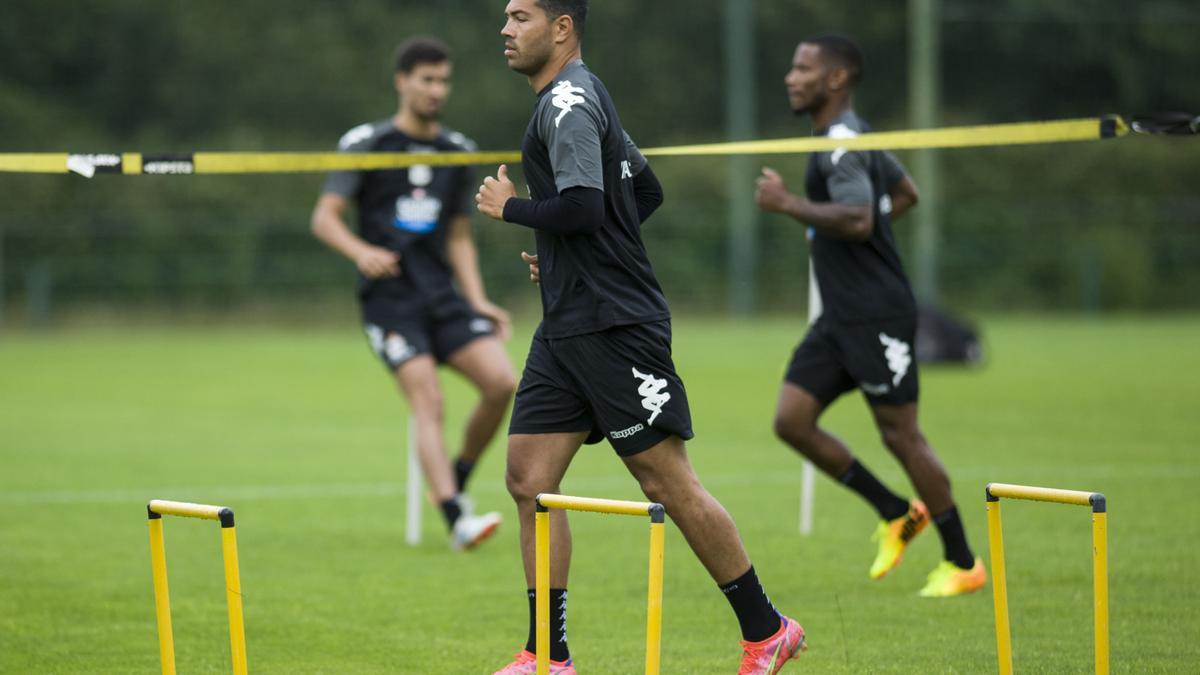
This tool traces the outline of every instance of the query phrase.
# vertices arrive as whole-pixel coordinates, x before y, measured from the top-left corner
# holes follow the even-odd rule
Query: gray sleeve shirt
[[[591,88],[590,76],[582,66],[570,66],[562,72],[549,93],[542,98],[537,113],[538,131],[547,148],[556,186],[559,193],[573,187],[591,188],[604,191],[601,139],[608,125],[608,121]]]

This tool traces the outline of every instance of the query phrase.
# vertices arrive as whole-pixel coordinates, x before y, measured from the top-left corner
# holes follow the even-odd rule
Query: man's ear
[[[556,18],[554,22],[554,29],[555,33],[554,40],[555,44],[561,44],[566,42],[575,34],[573,22],[573,18],[569,15],[565,14]]]
[[[828,76],[828,81],[830,89],[839,91],[849,88],[850,74],[847,68],[843,66],[837,66],[832,68]]]

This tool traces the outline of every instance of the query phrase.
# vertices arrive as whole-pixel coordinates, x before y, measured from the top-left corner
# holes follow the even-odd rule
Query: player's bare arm
[[[466,215],[455,217],[451,223],[447,241],[447,258],[464,297],[476,312],[495,323],[501,339],[506,340],[511,336],[511,318],[508,312],[488,300],[479,270],[477,250],[472,236],[470,219]]]
[[[369,244],[353,233],[346,224],[344,217],[348,204],[346,197],[333,193],[324,193],[319,198],[311,218],[311,230],[315,236],[329,247],[353,262],[364,276],[374,279],[400,276],[400,257],[398,253]]]
[[[891,187],[889,193],[892,205],[891,220],[895,222],[906,214],[919,200],[919,194],[915,183],[910,177],[906,176]]]
[[[772,169],[765,167],[756,184],[756,201],[761,210],[787,215],[817,230],[820,234],[831,237],[857,241],[865,241],[870,238],[874,227],[874,215],[869,205],[854,205],[835,203],[815,203],[789,192],[780,174]]]
[[[508,177],[506,165],[500,165],[496,177],[486,177],[476,196],[477,207],[480,212],[496,220],[503,220],[504,208],[509,199],[516,196],[515,186]]]

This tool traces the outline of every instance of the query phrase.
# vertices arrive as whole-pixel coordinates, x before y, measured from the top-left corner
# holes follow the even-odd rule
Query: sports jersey
[[[454,216],[474,212],[475,172],[469,167],[436,167],[418,165],[402,169],[371,171],[343,171],[330,173],[323,191],[341,195],[356,205],[359,235],[368,243],[400,253],[401,275],[394,278],[372,279],[360,275],[359,294],[362,298],[383,296],[413,310],[457,299],[453,284],[453,273],[446,256],[446,244],[450,222]],[[338,146],[341,152],[398,152],[413,153],[474,151],[475,144],[460,133],[445,130],[432,140],[414,139],[399,130],[390,119],[355,127],[343,136]]]
[[[831,237],[809,229],[811,262],[819,291],[823,315],[840,322],[862,322],[915,314],[915,301],[898,253],[891,225],[890,188],[905,176],[904,169],[890,153],[878,151],[850,151],[840,149],[810,155],[806,179],[806,192],[810,201],[870,206],[874,214],[874,227],[869,239],[861,242]],[[851,109],[840,114],[827,129],[817,133],[832,138],[851,138],[870,129]]]
[[[654,322],[669,318],[669,308],[647,256],[641,237],[633,180],[647,165],[644,158],[623,130],[615,106],[604,85],[579,59],[567,65],[541,92],[523,142],[523,167],[532,200],[548,200],[573,187],[604,191],[604,218],[600,230],[584,234],[561,234],[537,229],[536,238],[541,277],[540,290],[543,306],[543,337],[552,339],[602,331],[615,326]]]

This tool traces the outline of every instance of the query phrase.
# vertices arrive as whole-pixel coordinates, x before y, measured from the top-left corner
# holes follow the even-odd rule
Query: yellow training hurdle
[[[995,483],[986,486],[987,513],[992,570],[996,636],[999,671],[1002,675],[1013,674],[1011,633],[1009,624],[1000,503],[1001,498],[1090,506],[1092,510],[1095,671],[1098,675],[1108,675],[1109,669],[1107,538],[1107,505],[1105,496],[1100,493]]]
[[[650,517],[649,573],[647,613],[647,638],[645,658],[645,674],[656,675],[660,672],[663,573],[665,538],[665,509],[661,504],[653,503],[577,497],[542,493],[536,497],[536,631],[537,675],[549,675],[550,609],[549,605],[550,583],[550,543],[549,510],[554,509]]]
[[[178,516],[220,521],[233,672],[239,675],[247,674],[247,666],[242,601],[233,510],[226,507],[159,500],[151,500],[147,507],[158,632],[162,670],[163,675],[173,675],[176,671],[162,519],[163,515]]]

